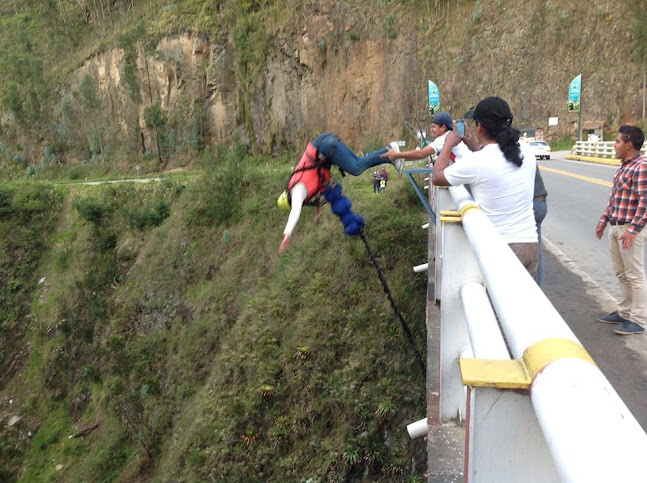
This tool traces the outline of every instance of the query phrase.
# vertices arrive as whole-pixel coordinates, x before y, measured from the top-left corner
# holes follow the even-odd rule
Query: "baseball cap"
[[[439,125],[443,125],[447,127],[448,131],[453,129],[453,122],[452,118],[450,114],[446,112],[439,112],[432,117],[431,123]]]
[[[465,118],[467,119],[484,120],[489,119],[507,122],[507,124],[512,124],[513,116],[506,101],[498,97],[487,97],[478,103],[475,108],[465,113]]]

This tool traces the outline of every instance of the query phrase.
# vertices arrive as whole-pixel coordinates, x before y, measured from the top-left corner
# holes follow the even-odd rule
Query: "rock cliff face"
[[[264,46],[243,57],[232,32],[222,33],[216,40],[190,33],[168,36],[157,43],[154,55],[137,46],[137,83],[142,103],[132,104],[124,78],[124,52],[118,48],[88,59],[70,80],[73,89],[88,72],[96,79],[122,137],[132,136],[133,122],[140,125],[143,152],[152,144],[150,130],[144,129],[143,110],[158,99],[168,115],[175,140],[188,138],[197,125],[206,145],[227,139],[237,132],[262,153],[300,148],[313,134],[327,130],[337,133],[357,150],[367,143],[403,136],[403,118],[416,117],[426,122],[426,79],[433,79],[441,89],[441,108],[460,115],[485,95],[499,95],[510,101],[517,127],[548,127],[548,117],[559,117],[559,125],[546,131],[549,138],[576,131],[577,114],[566,112],[567,88],[573,76],[583,74],[583,120],[604,120],[611,129],[627,121],[638,121],[642,116],[642,69],[632,61],[622,64],[617,59],[631,56],[633,38],[623,18],[630,13],[628,5],[616,1],[598,7],[575,3],[564,6],[547,2],[529,11],[529,5],[517,0],[442,6],[429,11],[429,19],[416,17],[420,13],[401,5],[385,10],[373,5],[359,9],[336,2],[320,2],[300,24],[263,30]]]
[[[257,148],[265,152],[292,147],[316,133],[328,130],[338,133],[350,142],[359,144],[372,135],[374,139],[399,133],[401,105],[414,105],[414,92],[400,75],[400,81],[388,71],[394,69],[400,72],[415,72],[416,54],[406,47],[404,41],[373,40],[357,43],[344,52],[327,52],[320,42],[332,25],[322,16],[319,23],[321,27],[294,38],[275,38],[276,51],[267,59],[260,79],[254,79],[258,86],[251,94],[248,125]],[[235,57],[230,44],[213,44],[198,36],[185,34],[163,39],[157,46],[158,56],[148,58],[140,51],[137,65],[140,79],[141,98],[146,100],[137,107],[137,119],[143,124],[143,109],[152,101],[159,101],[172,118],[179,114],[189,121],[197,108],[203,109],[205,142],[212,144],[227,139],[239,128],[244,131],[245,122],[241,98],[244,94],[236,84]],[[75,74],[71,84],[76,86],[87,73],[97,79],[102,95],[117,119],[123,136],[129,135],[128,112],[133,106],[123,79],[123,51],[116,49],[89,59]],[[419,111],[424,112],[424,103],[418,99]],[[179,113],[181,108],[187,108],[191,112]]]

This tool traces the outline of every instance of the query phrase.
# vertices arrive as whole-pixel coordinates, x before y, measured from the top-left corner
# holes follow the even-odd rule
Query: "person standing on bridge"
[[[620,284],[622,298],[615,312],[597,318],[600,322],[620,325],[613,332],[622,335],[643,334],[647,323],[647,283],[644,264],[644,255],[646,234],[644,229],[647,222],[647,158],[640,153],[645,138],[642,130],[634,126],[621,126],[614,145],[616,156],[623,163],[615,173],[609,202],[596,227],[595,234],[600,240],[607,224],[611,225],[608,237],[611,256],[615,272]]]
[[[512,127],[513,116],[506,101],[498,97],[488,97],[479,102],[474,110],[466,114],[465,118],[473,118],[476,132],[482,149],[466,128],[467,145],[476,150],[461,158],[460,162],[450,165],[450,152],[461,140],[454,129],[447,137],[432,174],[433,185],[445,186],[470,185],[472,196],[532,277],[536,279],[539,253],[537,230],[533,209],[535,175],[537,166],[534,154],[525,143],[519,143],[519,131]]]

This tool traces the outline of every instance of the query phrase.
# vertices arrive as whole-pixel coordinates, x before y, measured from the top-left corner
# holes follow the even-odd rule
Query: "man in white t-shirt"
[[[467,117],[473,117],[477,136],[483,148],[463,156],[459,163],[450,164],[450,155],[452,148],[460,142],[460,138],[454,133],[449,134],[432,173],[432,181],[434,185],[447,186],[470,184],[472,196],[532,276],[536,277],[538,262],[538,239],[533,210],[534,178],[537,167],[534,155],[527,144],[519,143],[519,132],[511,126],[513,117],[508,105],[504,100],[497,97],[490,97],[481,101]],[[468,134],[465,138],[473,149],[478,149],[478,142]]]
[[[401,152],[397,152],[390,150],[383,156],[388,158],[391,162],[397,159],[410,160],[420,160],[433,155],[438,155],[441,151],[445,143],[446,136],[453,128],[453,123],[451,115],[446,112],[441,112],[434,115],[431,124],[431,129],[434,139],[431,143],[419,149]],[[468,148],[463,142],[459,142],[451,151],[450,157],[452,162],[457,161],[471,151]]]

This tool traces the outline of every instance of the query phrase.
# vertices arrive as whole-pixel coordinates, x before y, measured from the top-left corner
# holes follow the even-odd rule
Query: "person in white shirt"
[[[536,278],[538,263],[538,239],[533,210],[533,203],[535,172],[537,168],[535,157],[529,146],[519,142],[519,131],[512,127],[513,116],[506,101],[497,97],[488,97],[480,102],[466,117],[474,120],[476,133],[482,148],[462,157],[459,163],[450,164],[451,149],[461,141],[457,134],[451,132],[447,137],[432,174],[433,185],[445,186],[470,185],[473,198],[479,205],[531,275]],[[469,132],[464,138],[473,149],[478,149],[478,144]]]
[[[431,122],[431,131],[434,136],[434,140],[429,144],[421,148],[402,152],[389,151],[383,156],[394,162],[395,159],[412,160],[420,160],[433,155],[437,155],[441,152],[444,145],[447,134],[453,130],[453,121],[451,115],[446,112],[441,112],[434,115]],[[463,142],[459,142],[456,146],[452,148],[450,156],[451,161],[457,161],[470,152],[468,148]]]

